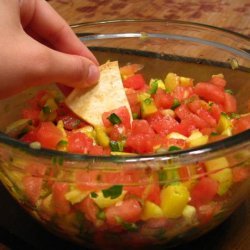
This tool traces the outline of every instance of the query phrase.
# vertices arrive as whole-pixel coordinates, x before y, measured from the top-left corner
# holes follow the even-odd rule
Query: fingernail
[[[99,69],[96,65],[92,64],[89,66],[88,73],[87,81],[89,84],[93,84],[97,83],[98,79],[99,81],[99,76],[100,74]]]

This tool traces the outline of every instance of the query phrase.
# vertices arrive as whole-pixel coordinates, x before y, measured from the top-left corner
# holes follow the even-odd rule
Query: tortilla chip
[[[81,118],[89,123],[94,126],[103,126],[102,118],[102,114],[118,108],[122,106],[126,106],[130,114],[131,120],[132,122],[132,114],[122,81],[118,64],[115,60],[114,62],[108,62],[100,66],[100,78],[98,83],[93,87],[89,89],[74,89],[69,95],[66,99],[65,102],[70,109]]]

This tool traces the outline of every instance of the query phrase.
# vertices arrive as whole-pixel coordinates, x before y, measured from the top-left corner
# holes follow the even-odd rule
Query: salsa
[[[60,168],[50,169],[42,163],[31,162],[24,166],[24,172],[17,177],[17,185],[30,205],[34,207],[38,217],[43,221],[47,221],[74,238],[88,242],[90,238],[98,244],[109,244],[107,240],[110,236],[114,244],[142,245],[166,241],[195,228],[205,225],[222,212],[233,187],[249,177],[249,168],[245,166],[231,167],[230,159],[225,155],[217,158],[195,164],[182,166],[167,165],[155,171],[142,168],[123,168],[119,171],[81,168],[75,169],[68,173],[71,181],[63,181],[67,171],[60,173]],[[9,135],[29,144],[34,148],[45,148],[78,154],[103,155],[161,154],[195,147],[223,139],[250,128],[250,114],[238,115],[236,100],[231,90],[226,88],[226,81],[223,75],[214,75],[208,80],[196,83],[193,79],[168,73],[165,79],[151,79],[148,84],[141,72],[142,65],[131,64],[120,68],[124,86],[133,116],[133,121],[125,105],[102,114],[103,126],[92,126],[77,116],[65,105],[63,97],[54,91],[41,91],[34,97],[28,101],[28,105],[22,110],[21,119],[8,126],[6,131]],[[55,166],[64,164],[55,159]]]
[[[151,79],[148,85],[142,74],[137,72],[141,65],[126,65],[120,69],[124,86],[133,116],[132,120],[126,107],[121,102],[121,107],[102,113],[102,119],[103,125],[94,127],[84,121],[73,113],[65,104],[63,99],[58,97],[57,92],[42,91],[29,101],[29,106],[22,111],[22,119],[16,122],[16,127],[22,123],[19,133],[14,133],[21,141],[29,143],[36,142],[36,147],[39,143],[41,147],[75,153],[96,155],[125,154],[123,153],[139,154],[160,153],[169,151],[185,149],[201,145],[230,136],[250,128],[250,115],[241,115],[237,114],[236,100],[231,90],[226,88],[226,81],[223,75],[214,75],[207,81],[194,84],[194,80],[190,78],[179,76],[173,73],[168,73],[164,81],[160,79]],[[13,125],[8,134],[12,133]]]

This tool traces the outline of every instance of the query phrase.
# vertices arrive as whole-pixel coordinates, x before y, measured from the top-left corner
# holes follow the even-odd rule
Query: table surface
[[[50,0],[48,1],[70,24],[82,22],[87,22],[99,20],[122,19],[152,19],[154,18],[170,20],[182,20],[202,23],[227,29],[250,36],[250,0],[185,0],[133,0],[129,1],[119,0]]]
[[[152,19],[154,18],[172,20],[183,20],[208,24],[231,30],[245,35],[250,37],[250,0],[189,0],[135,0],[131,1],[117,0],[50,0],[49,2],[63,17],[70,24],[100,20],[121,19]],[[26,214],[16,203],[4,189],[0,184],[0,195],[1,199],[0,214],[0,250],[15,249],[35,249],[48,250],[57,249],[78,250],[79,248],[54,236],[48,232]],[[208,249],[219,250],[246,250],[250,249],[250,196],[227,220],[218,227],[206,235],[194,241],[187,245],[176,248],[176,250],[204,250]]]

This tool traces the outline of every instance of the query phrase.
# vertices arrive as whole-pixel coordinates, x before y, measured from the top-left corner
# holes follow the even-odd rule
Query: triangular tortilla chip
[[[84,120],[94,126],[98,126],[103,125],[102,118],[102,114],[118,108],[122,106],[126,106],[130,114],[132,122],[132,115],[129,103],[123,85],[118,64],[118,61],[108,62],[100,66],[100,78],[98,83],[93,87],[89,89],[74,89],[66,99],[65,101],[68,107],[76,114]]]

